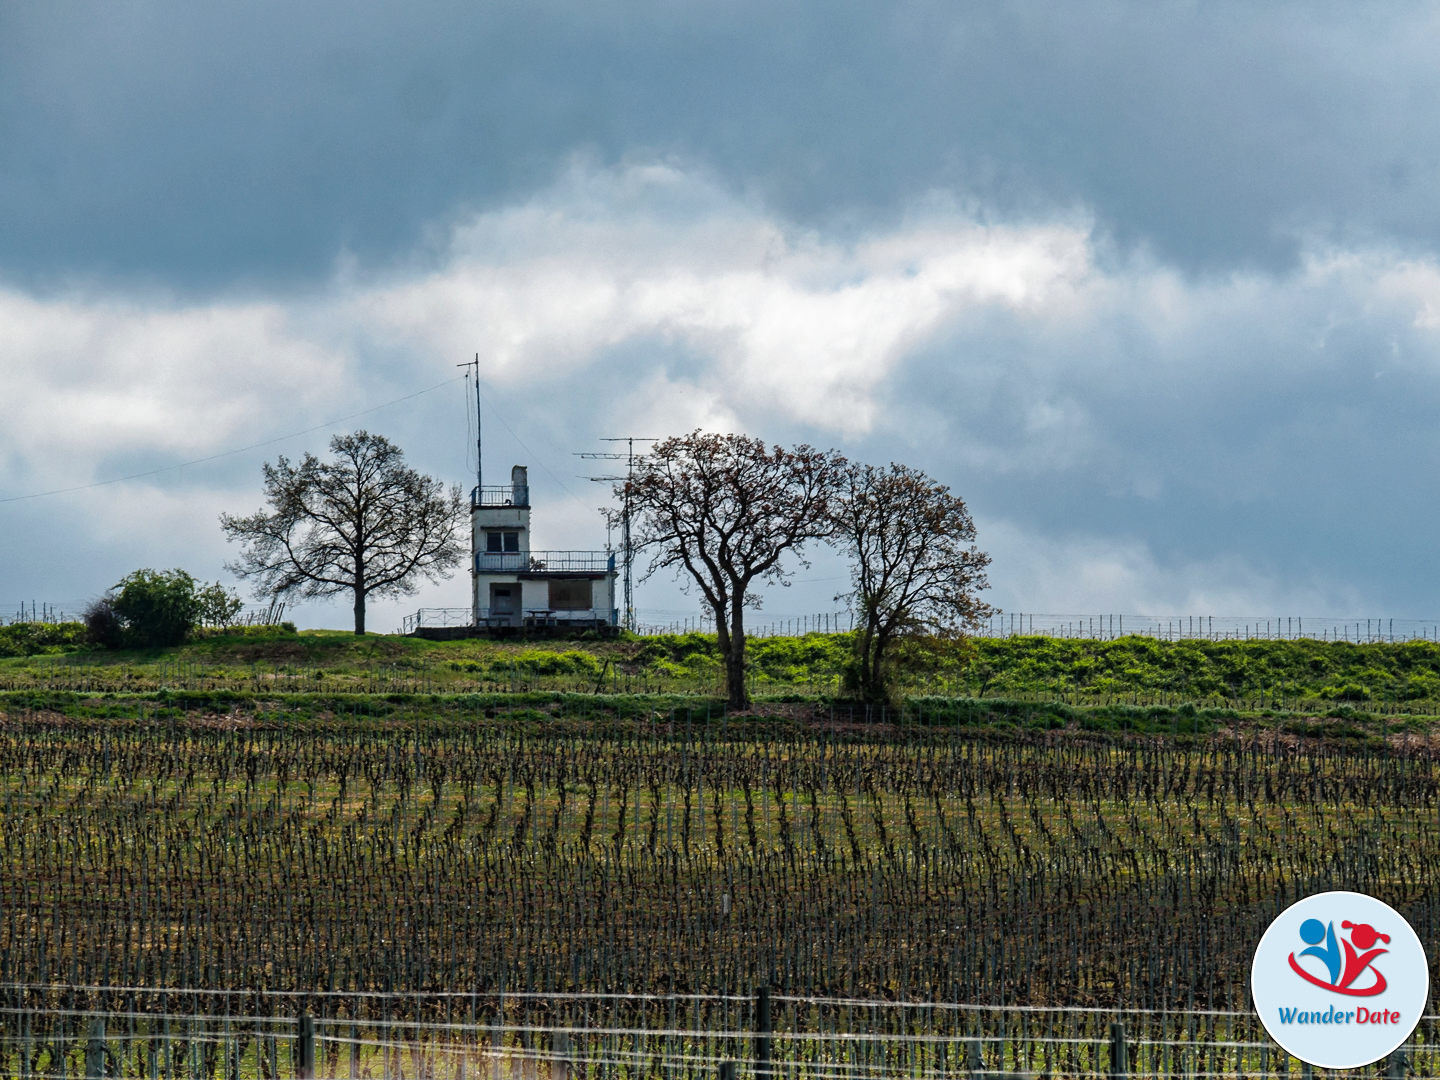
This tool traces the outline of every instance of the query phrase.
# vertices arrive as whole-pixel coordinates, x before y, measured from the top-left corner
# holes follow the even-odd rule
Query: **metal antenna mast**
[[[480,489],[482,484],[481,431],[479,376],[479,358],[477,353],[474,360],[455,365],[466,369],[466,376],[467,382],[471,377],[471,369],[473,368],[475,404],[476,428],[476,499],[480,500],[481,494]]]
[[[631,533],[631,510],[629,488],[636,459],[634,448],[635,442],[657,442],[659,437],[624,436],[603,438],[599,441],[627,443],[627,452],[588,452],[576,454],[581,458],[626,461],[627,471],[625,476],[611,476],[589,477],[592,481],[614,483],[624,481],[626,485],[622,506],[621,522],[622,526],[622,552],[625,628],[633,633],[636,629],[633,588],[633,560],[634,550]]]

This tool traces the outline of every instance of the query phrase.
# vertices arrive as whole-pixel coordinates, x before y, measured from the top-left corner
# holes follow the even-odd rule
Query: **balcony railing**
[[[607,573],[615,571],[615,553],[602,551],[540,550],[527,552],[480,552],[475,555],[474,565],[477,573],[515,572],[524,573]]]
[[[578,609],[527,608],[516,611],[505,609],[481,609],[476,613],[477,625],[484,627],[518,627],[533,628],[579,626],[618,625],[618,611],[613,609],[586,608]]]
[[[471,508],[494,508],[511,506],[524,507],[529,505],[529,493],[528,484],[503,485],[474,487],[471,491]]]
[[[466,627],[474,625],[474,612],[472,608],[423,608],[412,614],[405,616],[402,625],[402,633],[409,634],[420,627]]]
[[[470,608],[423,608],[403,619],[403,633],[410,634],[421,628],[479,627],[483,628],[506,627],[539,628],[549,627],[618,625],[618,610],[591,608],[567,610],[526,608],[519,610],[482,608],[477,611]]]

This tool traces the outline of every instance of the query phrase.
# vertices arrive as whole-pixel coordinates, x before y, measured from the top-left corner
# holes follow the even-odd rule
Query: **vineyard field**
[[[1258,931],[1286,902],[1322,888],[1348,887],[1385,895],[1426,935],[1440,931],[1440,898],[1429,869],[1440,855],[1440,771],[1431,742],[1413,734],[1361,742],[1226,732],[1195,738],[1054,730],[975,733],[964,727],[865,727],[767,717],[701,722],[691,713],[614,736],[539,730],[524,709],[477,722],[373,731],[315,723],[302,730],[234,724],[209,714],[128,726],[12,713],[0,731],[0,983],[263,988],[293,991],[576,991],[606,988],[641,993],[735,993],[763,983],[794,993],[835,997],[1155,1008],[1245,1008],[1245,966]]]
[[[306,635],[211,640],[157,653],[32,655],[0,662],[0,1077],[30,1080],[123,1076],[161,1080],[279,1080],[304,1073],[301,1016],[314,1015],[316,1075],[381,1080],[691,1080],[734,1060],[754,1080],[930,1079],[1004,1072],[1051,1076],[1281,1077],[1300,1070],[1256,1025],[1246,982],[1254,942],[1275,913],[1300,896],[1338,887],[1374,893],[1404,912],[1425,941],[1440,937],[1440,758],[1431,643],[1063,641],[1017,638],[981,643],[894,708],[854,706],[836,697],[847,646],[842,636],[767,640],[754,709],[732,714],[710,691],[706,640],[532,644],[428,643]],[[1440,1075],[1440,1029],[1432,1017],[1408,1052],[1412,1075]],[[761,1063],[754,994],[774,993],[774,1073]]]

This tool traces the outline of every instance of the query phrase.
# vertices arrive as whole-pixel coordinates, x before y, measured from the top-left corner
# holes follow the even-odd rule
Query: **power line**
[[[415,398],[460,381],[464,376],[456,376],[424,389],[360,411],[343,416],[303,430],[275,437],[201,458],[91,483],[23,495],[0,498],[0,504],[22,501],[87,490],[157,475],[167,472],[213,461],[323,430]]]
[[[498,420],[515,441],[530,457],[566,494],[571,500],[580,501],[580,496],[565,483],[549,466],[544,459],[527,444],[509,424],[505,417],[505,400],[491,387],[487,387],[486,396],[502,407],[493,411],[493,418]]]

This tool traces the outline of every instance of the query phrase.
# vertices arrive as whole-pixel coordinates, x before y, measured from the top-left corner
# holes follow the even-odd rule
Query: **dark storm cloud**
[[[1298,595],[1309,586],[1333,600],[1347,590],[1389,610],[1431,609],[1439,596],[1429,574],[1436,518],[1418,479],[1440,470],[1440,451],[1432,419],[1440,405],[1440,353],[1432,309],[1437,295],[1435,271],[1379,254],[1368,258],[1312,259],[1291,276],[1251,276],[1174,295],[1155,267],[1133,266],[1095,291],[1083,317],[1047,327],[997,312],[912,356],[887,386],[893,437],[910,441],[910,453],[967,491],[975,505],[1030,538],[1107,538],[1108,544],[1142,547],[1159,571],[1146,588],[1173,603],[1206,577],[1182,568],[1241,553],[1247,570]],[[1232,586],[1218,573],[1209,580],[1211,591]],[[1017,582],[1029,604],[1046,601]]]
[[[1440,247],[1440,207],[1433,201],[1440,131],[1431,121],[1439,82],[1435,15],[1421,6],[1145,5],[683,5],[304,4],[9,5],[0,16],[0,274],[27,288],[118,274],[183,290],[323,276],[343,249],[369,259],[412,258],[432,225],[512,199],[546,180],[578,148],[605,162],[670,155],[705,168],[794,221],[861,232],[938,188],[1003,218],[1084,207],[1123,244],[1141,243],[1188,269],[1287,264],[1302,233],[1393,237],[1430,250]]]
[[[485,357],[488,465],[530,464],[549,544],[597,546],[600,492],[571,455],[613,434],[736,429],[921,466],[968,497],[994,556],[995,601],[1011,610],[1052,603],[1159,610],[1427,613],[1440,603],[1427,571],[1438,516],[1423,495],[1440,465],[1440,237],[1437,15],[1425,7],[1135,4],[493,5],[299,4],[0,5],[0,354],[9,409],[0,437],[6,499],[164,467],[164,475],[1,508],[14,537],[48,515],[64,538],[0,565],[0,596],[89,596],[145,562],[182,564],[209,580],[229,556],[214,518],[258,507],[261,460],[323,451],[328,431],[281,438],[383,401],[400,403],[358,421],[397,439],[420,468],[469,484],[463,398],[456,386],[412,399],[478,351]],[[818,569],[776,604],[817,611],[835,595],[832,570]],[[464,583],[426,591],[425,604],[460,603]],[[251,452],[171,469],[259,442]]]

